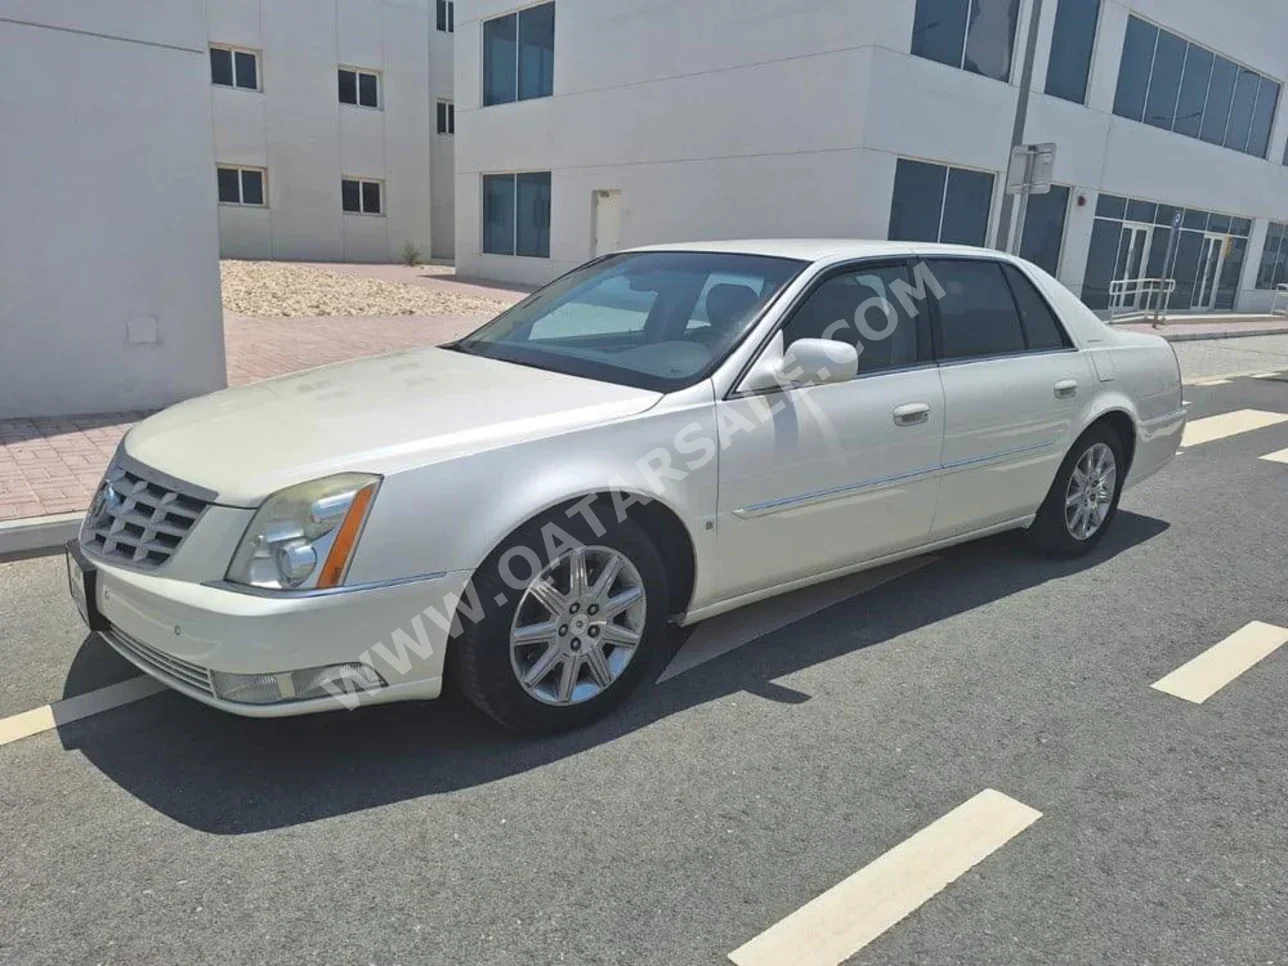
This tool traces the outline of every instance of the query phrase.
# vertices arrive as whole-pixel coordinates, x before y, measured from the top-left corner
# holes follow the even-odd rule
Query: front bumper
[[[228,712],[251,717],[280,717],[393,701],[435,698],[440,695],[451,601],[458,599],[468,579],[468,572],[441,574],[395,583],[299,596],[265,596],[136,572],[92,559],[99,573],[95,589],[96,606],[111,626],[103,635],[119,653],[149,675],[196,700]],[[387,684],[370,691],[360,689],[350,701],[331,696],[257,704],[226,700],[215,686],[221,674],[280,675],[309,668],[342,664],[365,664],[375,669]]]

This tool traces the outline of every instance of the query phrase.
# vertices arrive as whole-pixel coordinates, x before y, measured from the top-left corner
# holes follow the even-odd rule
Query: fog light
[[[238,674],[214,671],[211,676],[216,693],[221,699],[238,703],[262,705],[319,698],[339,694],[356,694],[385,687],[386,683],[379,673],[365,664],[351,663],[310,668],[273,674]]]
[[[226,701],[251,704],[271,704],[283,700],[277,674],[235,674],[213,671],[211,675],[213,685],[218,696]]]

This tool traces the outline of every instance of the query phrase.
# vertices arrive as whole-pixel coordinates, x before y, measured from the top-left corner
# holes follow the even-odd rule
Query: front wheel
[[[1087,553],[1101,540],[1115,518],[1126,470],[1122,442],[1113,430],[1103,425],[1095,425],[1083,434],[1071,449],[1057,473],[1050,490],[1027,534],[1031,546],[1052,556],[1075,557]]]

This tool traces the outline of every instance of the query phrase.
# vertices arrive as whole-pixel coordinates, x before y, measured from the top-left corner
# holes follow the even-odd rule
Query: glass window
[[[241,168],[234,166],[217,166],[217,194],[220,203],[265,206],[264,172],[261,168]]]
[[[1156,220],[1157,203],[1133,199],[1128,201],[1126,208],[1126,220],[1151,224]]]
[[[231,50],[210,47],[211,79],[213,84],[224,86],[233,86],[233,75],[232,54]]]
[[[1118,196],[1102,193],[1098,196],[1096,212],[1097,217],[1121,219],[1125,218],[1127,199]]]
[[[1209,87],[1207,101],[1200,133],[1201,139],[1213,144],[1223,145],[1239,69],[1235,64],[1221,57],[1216,57]]]
[[[1203,253],[1204,245],[1204,235],[1198,231],[1181,231],[1172,266],[1171,275],[1176,281],[1176,289],[1170,301],[1171,305],[1181,308],[1190,306],[1194,291],[1194,283]]]
[[[483,180],[483,253],[514,255],[515,217],[515,180],[513,175],[484,175]]]
[[[1232,218],[1230,216],[1213,213],[1209,216],[1208,231],[1215,233],[1225,234],[1230,231]]]
[[[959,359],[1019,352],[1027,347],[1014,300],[999,264],[991,260],[932,260],[927,264],[945,293],[937,300],[943,341],[942,354],[945,359]]]
[[[1019,0],[972,0],[963,65],[966,70],[1002,81],[1009,81],[1019,10]]]
[[[374,108],[378,107],[378,79],[375,73],[358,72],[358,103],[362,106]]]
[[[261,171],[250,169],[241,169],[242,204],[259,205],[264,205],[263,176]]]
[[[483,22],[484,65],[483,76],[483,102],[485,106],[513,102],[517,97],[517,15],[510,15]]]
[[[759,256],[700,252],[635,252],[609,256],[563,276],[451,347],[459,351],[594,379],[665,391],[692,384],[717,366],[762,310],[806,265],[800,261]],[[711,326],[689,330],[696,304],[704,292]]]
[[[1047,194],[1031,195],[1028,201],[1020,252],[1021,256],[1039,266],[1052,275],[1057,275],[1069,201],[1070,191],[1069,187],[1053,185]]]
[[[1008,263],[1003,269],[1018,308],[1028,347],[1033,350],[1050,350],[1070,347],[1071,343],[1048,304],[1024,273]]]
[[[1247,69],[1240,69],[1231,109],[1230,121],[1227,130],[1224,145],[1234,150],[1245,152],[1249,141],[1253,116],[1260,86],[1260,75]]]
[[[917,0],[914,16],[911,50],[912,54],[955,67],[961,67],[970,5],[969,0]]]
[[[1186,229],[1202,231],[1206,230],[1208,223],[1208,212],[1200,210],[1186,209],[1183,219],[1183,227]]]
[[[238,169],[219,167],[217,171],[218,199],[221,203],[229,203],[236,204],[241,202],[240,185],[240,174]]]
[[[1273,289],[1277,285],[1288,281],[1288,230],[1288,226],[1280,223],[1271,222],[1268,227],[1265,244],[1256,280],[1256,288],[1261,289]]]
[[[518,70],[518,99],[522,100],[553,95],[555,26],[555,3],[549,3],[519,11],[518,16],[519,57]]]
[[[1155,48],[1159,32],[1156,27],[1133,16],[1129,18],[1121,61],[1113,113],[1135,120],[1142,120]]]
[[[438,101],[436,107],[436,129],[438,134],[450,135],[454,134],[454,103],[446,101]]]
[[[1122,228],[1121,222],[1095,218],[1083,285],[1082,300],[1091,309],[1106,309],[1109,303],[1109,283],[1114,277]]]
[[[1225,257],[1217,284],[1217,292],[1214,306],[1216,310],[1233,310],[1237,298],[1238,288],[1247,251],[1248,240],[1243,238],[1231,238],[1227,244]]]
[[[368,214],[378,214],[382,213],[381,194],[381,186],[379,182],[371,181],[361,182],[362,212]]]
[[[1081,104],[1085,103],[1090,66],[1093,54],[1100,9],[1100,0],[1058,0],[1045,89],[1047,94]]]
[[[1247,219],[1235,217],[1231,219],[1230,233],[1236,236],[1247,237],[1251,235],[1252,221]]]
[[[1277,109],[1280,92],[1280,84],[1263,76],[1260,80],[1259,91],[1252,123],[1247,152],[1259,158],[1266,158],[1271,138],[1271,133]]]
[[[955,168],[949,168],[943,216],[939,242],[982,246],[986,244],[993,184],[993,175],[986,173]]]
[[[1180,211],[1178,207],[1162,204],[1158,205],[1154,220],[1155,225],[1171,227],[1173,221],[1175,217]]]
[[[235,74],[236,87],[253,90],[258,90],[257,69],[257,60],[254,54],[237,50],[234,54]]]
[[[444,32],[454,32],[454,4],[453,0],[437,0],[436,9],[436,30]]]
[[[891,240],[938,241],[947,173],[947,167],[900,158],[897,163],[888,236]]]
[[[548,258],[550,251],[551,174],[547,173],[524,173],[516,176],[516,236],[515,255]]]
[[[356,213],[361,213],[361,201],[360,184],[357,180],[342,179],[342,211]]]
[[[356,74],[353,70],[338,69],[338,93],[340,103],[357,104],[357,89]]]
[[[1189,44],[1177,104],[1174,131],[1196,139],[1199,135],[1208,88],[1215,58],[1211,52],[1194,44]]]
[[[1187,46],[1186,41],[1166,31],[1159,30],[1144,117],[1145,123],[1168,130],[1173,128],[1179,91]]]

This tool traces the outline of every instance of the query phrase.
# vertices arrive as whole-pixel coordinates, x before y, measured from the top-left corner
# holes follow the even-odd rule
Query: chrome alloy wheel
[[[527,585],[515,613],[510,633],[511,664],[518,681],[528,694],[547,705],[570,705],[583,703],[602,693],[624,673],[642,639],[647,609],[646,593],[639,571],[623,553],[601,545],[573,548],[544,569]]]
[[[1104,443],[1096,443],[1083,453],[1076,463],[1067,488],[1065,502],[1065,523],[1069,533],[1077,540],[1087,540],[1100,530],[1110,511],[1116,488],[1116,461],[1112,449]]]

